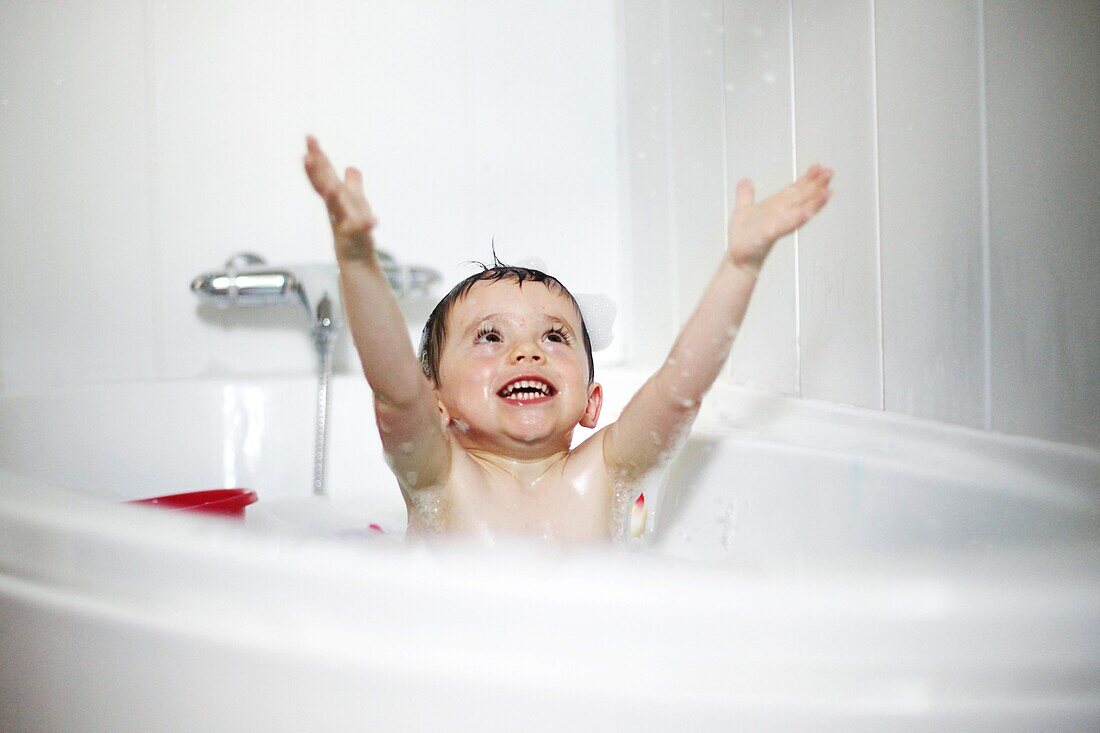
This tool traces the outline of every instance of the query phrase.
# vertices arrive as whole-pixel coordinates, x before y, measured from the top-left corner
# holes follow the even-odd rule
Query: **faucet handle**
[[[240,252],[233,255],[225,264],[226,269],[231,270],[242,270],[254,267],[265,265],[267,261],[262,257],[252,252]]]
[[[316,306],[315,321],[316,325],[324,327],[331,327],[333,323],[333,315],[332,302],[328,293],[326,291]]]

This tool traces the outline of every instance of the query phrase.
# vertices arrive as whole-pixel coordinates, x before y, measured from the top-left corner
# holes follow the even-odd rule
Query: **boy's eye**
[[[552,342],[566,344],[570,343],[570,338],[563,328],[559,327],[556,327],[546,334],[546,339]]]
[[[484,327],[479,329],[475,338],[475,343],[498,343],[502,341],[500,334],[495,329],[488,327]]]

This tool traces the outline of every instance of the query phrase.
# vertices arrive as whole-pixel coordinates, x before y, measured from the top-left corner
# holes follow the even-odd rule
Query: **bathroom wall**
[[[190,279],[242,250],[257,251],[274,263],[331,261],[325,216],[299,169],[303,135],[316,132],[337,163],[362,166],[381,225],[379,242],[406,262],[436,266],[450,284],[471,270],[462,261],[487,257],[492,238],[504,259],[538,255],[575,290],[609,293],[620,305],[616,344],[603,358],[650,366],[660,360],[721,256],[730,193],[739,177],[752,177],[765,195],[817,160],[834,167],[836,195],[820,218],[778,245],[766,267],[725,378],[764,389],[1048,439],[1100,447],[1100,246],[1097,233],[1098,3],[1077,1],[1036,8],[1026,2],[932,2],[788,0],[480,0],[476,2],[116,2],[0,4],[0,250],[5,278],[0,307],[0,391],[19,393],[94,382],[313,371],[304,313],[294,309],[221,311],[200,306],[186,288]],[[429,303],[407,303],[413,331]],[[345,341],[340,366],[356,370]]]
[[[834,197],[819,219],[778,245],[766,266],[731,360],[728,379],[780,392],[1059,441],[1100,447],[1100,186],[1097,182],[1100,69],[1100,3],[830,1],[822,0],[668,0],[662,3],[626,2],[626,14],[629,225],[636,252],[633,308],[655,339],[630,338],[638,361],[657,361],[671,335],[693,306],[722,251],[727,203],[738,178],[753,178],[761,195],[775,190],[817,161],[835,168]],[[652,298],[653,282],[663,282],[676,307]]]
[[[220,310],[200,305],[187,288],[192,278],[244,250],[260,253],[272,264],[333,262],[327,216],[300,169],[306,132],[317,134],[336,164],[361,166],[369,197],[381,221],[377,241],[404,262],[441,270],[446,288],[475,269],[464,262],[491,258],[490,242],[505,261],[537,255],[576,292],[602,292],[621,302],[624,278],[620,218],[617,4],[612,0],[513,0],[368,2],[285,0],[269,2],[91,2],[3,3],[0,7],[0,232],[5,291],[0,302],[0,385],[11,394],[85,383],[203,376],[312,373],[315,364],[304,308]],[[426,314],[427,302],[407,303],[413,332]],[[344,339],[340,366],[359,369]]]

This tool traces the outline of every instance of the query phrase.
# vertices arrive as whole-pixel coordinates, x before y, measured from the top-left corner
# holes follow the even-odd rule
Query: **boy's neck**
[[[562,450],[539,456],[523,457],[508,455],[481,449],[468,449],[468,454],[486,469],[499,471],[508,475],[523,486],[531,487],[538,483],[552,467],[564,460],[569,454],[569,450]]]

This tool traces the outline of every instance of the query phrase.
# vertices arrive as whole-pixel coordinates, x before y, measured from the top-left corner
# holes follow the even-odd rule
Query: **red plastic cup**
[[[238,488],[208,490],[176,494],[130,501],[126,503],[147,505],[174,511],[187,511],[243,518],[246,506],[259,500],[257,496],[252,490]]]

